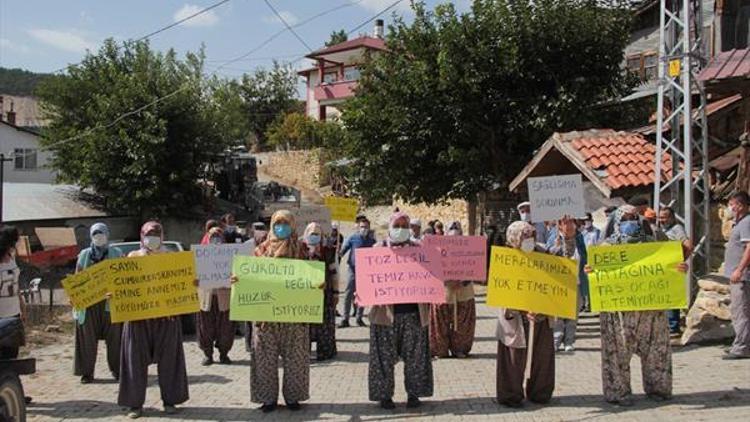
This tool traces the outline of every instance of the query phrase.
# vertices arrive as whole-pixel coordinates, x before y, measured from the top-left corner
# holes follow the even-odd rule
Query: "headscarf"
[[[393,243],[390,237],[390,229],[394,228],[395,223],[400,220],[404,218],[407,222],[411,221],[409,217],[405,212],[397,211],[392,214],[389,220],[389,233],[387,238],[385,239],[384,244],[387,246],[396,246],[394,245],[403,246],[408,246],[413,244],[410,239],[405,242],[397,244]]]
[[[90,227],[90,232],[91,242],[90,247],[91,253],[90,257],[93,262],[98,262],[102,260],[106,254],[108,250],[108,244],[101,247],[95,246],[93,242],[93,237],[95,233],[102,233],[109,239],[110,235],[110,231],[107,225],[103,223],[99,222],[94,224]]]
[[[267,239],[260,245],[256,251],[256,256],[287,258],[296,258],[300,257],[301,250],[296,231],[296,224],[294,216],[289,210],[278,210],[272,216],[270,225],[270,229],[267,235]],[[274,226],[281,220],[285,221],[292,227],[292,232],[289,238],[283,240],[278,238],[275,233]]]
[[[527,222],[521,221],[515,221],[507,227],[506,236],[506,241],[508,246],[518,249],[521,247],[522,242],[524,238],[534,237],[535,229],[532,225]]]
[[[146,236],[150,231],[158,229],[160,233],[161,247],[163,248],[164,235],[164,231],[162,226],[159,222],[153,221],[147,221],[142,227],[140,233],[140,239],[141,251],[147,253],[153,252],[148,249],[145,245],[144,240]]]
[[[203,245],[209,244],[211,235],[210,234],[211,230],[220,226],[220,224],[217,220],[211,219],[206,222],[203,236],[201,239],[200,244]]]
[[[316,222],[312,222],[307,225],[304,231],[303,236],[303,242],[308,246],[308,250],[312,246],[311,250],[317,253],[321,250],[322,242],[317,245],[311,246],[313,245],[307,245],[307,240],[308,236],[314,233],[318,234],[322,237],[322,229],[320,225]]]
[[[622,221],[623,216],[630,214],[638,215],[636,207],[628,204],[619,207],[613,214],[613,233],[607,238],[606,243],[612,244],[635,243],[647,242],[653,240],[652,238],[645,234],[640,219],[636,220],[638,224],[638,228],[637,232],[631,235],[627,235],[620,232],[620,224]]]
[[[461,224],[459,221],[453,221],[450,225],[448,231],[448,232],[453,231],[457,232],[456,233],[455,235],[461,236],[463,234]]]

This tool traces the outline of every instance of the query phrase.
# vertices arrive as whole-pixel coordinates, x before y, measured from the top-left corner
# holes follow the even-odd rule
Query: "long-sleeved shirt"
[[[356,233],[347,238],[344,242],[340,255],[342,256],[350,251],[347,262],[350,268],[355,269],[355,250],[359,248],[367,247],[371,247],[376,244],[376,240],[370,235],[364,236],[358,233]]]

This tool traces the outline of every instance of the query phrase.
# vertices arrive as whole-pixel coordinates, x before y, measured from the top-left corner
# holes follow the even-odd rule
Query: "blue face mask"
[[[321,240],[321,236],[318,234],[312,234],[308,236],[306,240],[308,245],[312,246],[316,246],[320,244]]]
[[[624,221],[620,223],[620,232],[625,235],[630,236],[631,236],[637,233],[640,227],[638,221]]]
[[[291,236],[292,230],[290,225],[289,224],[281,223],[282,224],[277,224],[273,226],[274,233],[276,237],[282,240],[285,240]]]

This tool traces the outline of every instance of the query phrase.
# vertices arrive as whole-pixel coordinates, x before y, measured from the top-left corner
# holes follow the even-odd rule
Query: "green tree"
[[[265,133],[277,117],[295,109],[298,105],[297,97],[297,76],[293,68],[289,65],[281,65],[275,62],[273,68],[269,70],[261,69],[250,75],[244,75],[239,90],[244,104],[246,127],[255,138],[258,147],[262,149],[266,147]]]
[[[35,73],[17,68],[10,69],[0,67],[0,94],[27,96],[32,96],[37,85],[45,80],[54,77],[48,74]]]
[[[337,122],[319,121],[311,118],[300,112],[291,112],[277,118],[270,126],[266,134],[268,145],[275,148],[292,149],[306,149],[324,147],[334,152],[340,151],[345,138],[345,130]]]
[[[396,18],[386,40],[389,49],[365,63],[356,96],[347,103],[342,118],[349,132],[346,153],[357,161],[353,181],[355,189],[367,199],[375,201],[389,200],[394,194],[407,201],[432,203],[454,198],[469,199],[496,184],[504,187],[553,131],[576,129],[593,120],[597,111],[591,106],[627,92],[630,80],[621,68],[624,48],[628,41],[630,16],[626,7],[618,5],[602,7],[594,0],[474,0],[469,13],[459,14],[451,4],[442,4],[429,12],[421,2],[414,5],[415,17],[411,24]]]
[[[217,117],[221,112],[218,102],[211,97],[215,91],[208,87],[203,77],[203,53],[188,53],[183,60],[178,59],[175,52],[158,53],[151,50],[147,42],[126,42],[119,46],[111,39],[106,41],[97,54],[88,54],[80,64],[69,67],[66,75],[45,82],[38,90],[44,108],[51,119],[51,125],[45,129],[42,144],[54,153],[52,164],[63,181],[94,189],[106,199],[108,208],[123,212],[160,215],[189,209],[203,198],[197,181],[206,176],[205,172],[212,155],[226,148],[225,131]],[[128,113],[140,107],[140,112]]]
[[[342,29],[342,30],[331,32],[329,40],[325,44],[326,47],[328,47],[344,42],[348,40],[348,35],[346,31]]]

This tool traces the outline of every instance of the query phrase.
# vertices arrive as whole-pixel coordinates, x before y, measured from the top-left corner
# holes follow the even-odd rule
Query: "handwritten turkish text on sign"
[[[110,309],[113,322],[132,321],[179,315],[198,312],[199,308],[197,291],[194,285],[195,275],[195,259],[192,252],[176,252],[129,258],[119,258],[105,261],[110,273],[112,296],[110,300]]]
[[[290,259],[261,258],[237,256],[233,262],[233,272],[240,280],[232,286],[230,309],[230,319],[236,321],[278,322],[321,323],[323,318],[323,290],[321,286],[325,281],[325,267],[323,262]]]
[[[552,221],[557,220],[564,216],[585,217],[585,207],[581,174],[571,175],[540,177],[531,177],[527,179],[529,195],[531,206],[531,217],[534,222]]]
[[[591,247],[588,252],[588,261],[593,270],[589,277],[592,311],[622,311],[663,310],[687,308],[687,279],[685,274],[677,270],[677,265],[683,261],[683,251],[679,242],[651,242],[647,243]]]
[[[355,256],[356,266],[356,290],[360,306],[385,305],[404,303],[445,303],[445,297],[444,286],[441,278],[442,270],[439,251],[435,248],[417,246],[419,247],[389,248],[385,247],[363,248],[358,249]]]
[[[331,212],[331,219],[335,221],[355,221],[359,204],[357,199],[331,196],[324,197],[325,206],[329,208]]]
[[[69,275],[62,281],[62,285],[74,309],[82,310],[102,301],[105,300],[105,296],[110,290],[109,269],[105,263],[99,263],[77,273]]]
[[[577,295],[577,262],[571,259],[535,252],[527,253],[517,249],[493,246],[491,252],[487,304],[489,305],[571,319],[576,319]]]
[[[470,281],[486,281],[487,277],[486,257],[487,251],[487,241],[485,237],[479,236],[425,236],[423,243],[427,248],[437,248],[441,255],[442,279],[447,280]]]
[[[232,261],[235,255],[246,256],[250,256],[252,252],[252,245],[244,243],[240,244],[221,244],[199,245],[192,245],[191,249],[195,255],[197,277],[200,282],[200,288],[213,288],[230,287],[230,280],[232,265]]]

